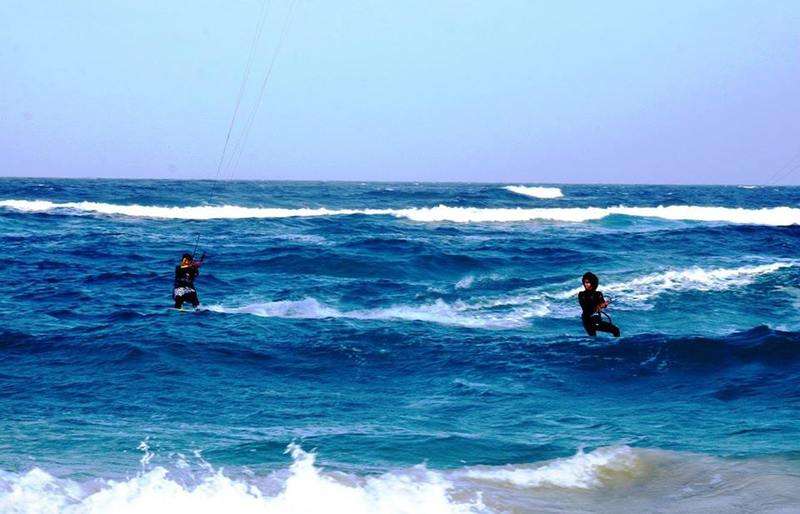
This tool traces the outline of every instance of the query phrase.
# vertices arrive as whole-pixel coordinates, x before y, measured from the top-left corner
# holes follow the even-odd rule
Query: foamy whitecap
[[[475,281],[475,277],[472,275],[467,275],[458,281],[455,285],[455,289],[467,289],[471,287]]]
[[[371,309],[361,309],[344,311],[321,303],[312,297],[299,300],[290,300],[258,303],[254,303],[238,307],[227,307],[220,305],[212,305],[205,308],[210,311],[231,314],[249,314],[262,317],[299,318],[304,319],[343,318],[366,320],[390,320],[419,321],[473,328],[495,329],[500,328],[515,328],[527,326],[527,321],[519,316],[505,316],[477,312],[464,303],[449,304],[440,299],[433,303],[416,306],[400,305]]]
[[[666,292],[701,291],[717,291],[737,287],[742,287],[752,284],[761,276],[767,275],[796,265],[792,262],[776,262],[768,264],[753,265],[731,268],[708,268],[694,267],[686,269],[671,269],[634,278],[630,280],[617,282],[601,283],[600,289],[605,293],[614,297],[615,301],[620,301],[632,303],[641,303]],[[558,298],[574,298],[583,288],[579,286],[571,290],[557,294]]]
[[[0,206],[24,212],[46,212],[55,210],[164,219],[191,219],[198,220],[344,216],[348,215],[391,216],[422,222],[492,223],[539,221],[568,222],[584,222],[602,219],[611,215],[652,218],[680,221],[692,221],[781,226],[800,224],[800,208],[780,207],[753,209],[707,206],[609,207],[561,208],[491,208],[438,206],[400,209],[351,209],[245,207],[232,205],[213,206],[165,207],[157,206],[125,205],[91,202],[75,202],[57,203],[40,200],[1,200]]]
[[[747,286],[756,282],[761,277],[796,266],[795,261],[780,261],[766,264],[744,266],[733,268],[709,268],[695,267],[683,269],[670,269],[659,272],[637,276],[628,280],[601,282],[600,289],[614,301],[612,305],[619,308],[637,310],[653,308],[647,302],[660,295],[671,292],[704,291],[718,291]],[[514,294],[476,298],[462,304],[468,308],[477,311],[503,312],[510,319],[544,318],[571,319],[580,314],[575,297],[583,288],[579,286],[572,289],[558,291],[555,285],[520,290]]]
[[[554,460],[539,466],[509,466],[498,468],[475,468],[466,472],[467,477],[481,480],[507,483],[521,487],[553,487],[587,489],[599,487],[621,474],[634,475],[641,472],[641,462],[636,452],[628,446],[599,448],[589,453],[579,452],[572,457]]]
[[[794,512],[799,501],[800,481],[794,467],[774,460],[744,459],[726,460],[696,454],[619,446],[605,447],[548,462],[499,466],[482,466],[436,471],[421,465],[376,475],[325,471],[315,464],[315,455],[290,444],[291,466],[263,476],[247,471],[234,475],[206,466],[195,470],[169,471],[161,466],[124,480],[90,479],[83,482],[55,477],[37,467],[25,473],[0,472],[0,512],[19,513],[110,514],[212,513],[319,514],[452,514],[518,512],[694,512],[763,511],[765,498],[772,512]]]
[[[564,196],[560,188],[535,186],[536,187],[518,185],[518,186],[509,185],[511,186],[505,186],[504,189],[513,193],[541,199],[549,199],[560,198]]]
[[[144,217],[164,219],[190,219],[195,220],[306,217],[313,217],[356,214],[360,212],[356,210],[333,210],[322,208],[299,208],[295,209],[281,208],[244,207],[232,205],[210,206],[165,207],[159,206],[147,206],[135,204],[124,205],[92,202],[75,202],[57,203],[39,200],[32,201],[24,200],[4,200],[0,202],[0,207],[6,207],[25,212],[45,212],[53,210],[61,210],[103,214],[108,215],[121,215],[135,217]]]
[[[462,514],[486,511],[479,499],[456,501],[450,495],[452,484],[440,474],[420,467],[407,474],[386,474],[375,477],[361,478],[344,476],[340,478],[324,473],[314,465],[315,457],[292,444],[289,449],[294,461],[285,479],[273,479],[280,482],[279,492],[269,495],[251,483],[227,477],[222,471],[213,472],[192,486],[171,477],[165,468],[159,467],[125,481],[106,480],[97,486],[88,487],[71,480],[58,479],[37,468],[21,475],[6,473],[0,475],[0,512],[87,514],[134,513],[150,514],[171,513],[210,513],[323,514],[415,514],[421,512],[436,514]]]
[[[574,318],[578,313],[575,298],[581,287],[559,292],[548,292],[553,286],[494,297],[478,297],[449,303],[439,299],[432,303],[417,305],[398,305],[369,309],[343,310],[320,302],[314,298],[268,302],[258,302],[236,307],[213,305],[205,308],[215,312],[233,314],[250,314],[254,316],[307,319],[340,318],[365,320],[418,321],[471,328],[492,329],[510,329],[527,327],[533,318]],[[629,280],[601,283],[601,290],[614,301],[615,306],[625,309],[647,309],[653,307],[647,302],[663,294],[671,292],[678,293],[690,291],[718,291],[749,286],[761,277],[796,266],[794,262],[782,261],[772,263],[731,268],[701,268],[671,269],[635,277]],[[473,286],[475,279],[471,274],[456,283],[456,290],[463,290]]]

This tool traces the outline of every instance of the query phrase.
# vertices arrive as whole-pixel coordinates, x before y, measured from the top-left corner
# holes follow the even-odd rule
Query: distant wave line
[[[505,186],[504,189],[510,192],[526,196],[542,199],[551,199],[560,198],[564,196],[560,188],[555,187],[527,186],[517,185],[519,186]]]
[[[612,215],[619,215],[681,221],[717,222],[774,226],[800,225],[800,208],[782,206],[756,209],[710,206],[677,205],[673,206],[639,207],[618,206],[613,207],[553,208],[497,208],[436,206],[393,209],[389,208],[379,209],[364,208],[354,209],[251,207],[237,205],[169,207],[132,204],[124,205],[94,202],[73,202],[57,203],[45,200],[22,200],[11,199],[0,201],[0,206],[23,212],[46,212],[58,210],[162,219],[183,219],[192,220],[344,216],[348,215],[389,216],[420,222],[497,223],[536,221],[573,222],[596,221]]]

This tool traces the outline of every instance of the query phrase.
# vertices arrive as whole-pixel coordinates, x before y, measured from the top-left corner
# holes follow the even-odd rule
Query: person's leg
[[[184,297],[180,295],[174,297],[174,306],[177,310],[181,308],[184,301]]]
[[[194,308],[198,307],[200,303],[196,292],[191,292],[186,295],[186,301],[188,301],[192,304]]]
[[[582,318],[583,325],[585,330],[588,335],[593,337],[596,336],[595,321],[591,318]]]
[[[620,329],[611,323],[602,320],[596,323],[596,330],[611,333],[615,338],[620,336]]]

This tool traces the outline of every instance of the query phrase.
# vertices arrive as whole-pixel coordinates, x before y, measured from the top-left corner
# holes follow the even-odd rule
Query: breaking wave
[[[312,217],[357,214],[362,212],[357,210],[333,210],[322,208],[297,208],[299,209],[245,207],[232,205],[212,206],[165,207],[161,206],[149,206],[134,204],[124,205],[93,202],[75,202],[57,203],[41,200],[2,200],[0,206],[24,212],[46,212],[55,210],[72,211],[110,215],[121,215],[135,217],[143,217],[165,219],[184,219],[199,220],[222,219],[282,218],[291,217]]]
[[[733,268],[708,268],[694,267],[686,269],[672,269],[636,277],[631,280],[601,284],[600,288],[604,293],[612,295],[615,301],[620,301],[631,304],[640,304],[667,292],[706,291],[719,291],[737,287],[742,287],[752,284],[761,276],[771,274],[783,269],[794,267],[796,263],[787,261],[766,264],[745,266]],[[579,286],[571,290],[558,294],[558,298],[574,298],[583,287]]]
[[[343,216],[347,215],[392,216],[419,222],[490,223],[535,221],[582,222],[599,220],[612,215],[663,219],[677,221],[691,221],[778,226],[800,225],[800,208],[780,207],[753,209],[705,206],[607,207],[563,208],[493,208],[436,206],[399,209],[350,209],[246,207],[233,205],[176,207],[125,205],[91,202],[74,202],[58,203],[42,200],[1,200],[0,206],[23,212],[40,212],[59,211],[167,219],[189,219],[198,220]]]
[[[416,306],[400,305],[380,308],[343,311],[324,304],[313,298],[306,298],[302,300],[289,300],[249,304],[241,307],[227,307],[220,305],[211,305],[205,309],[215,312],[231,314],[249,314],[262,317],[297,318],[304,319],[341,318],[364,320],[394,320],[430,322],[439,324],[475,328],[495,329],[500,328],[517,328],[527,326],[527,322],[524,317],[513,315],[502,315],[477,312],[474,308],[461,302],[449,304],[440,299],[430,304]]]
[[[479,499],[460,501],[453,500],[448,493],[453,486],[439,474],[420,468],[415,474],[403,475],[386,474],[378,477],[364,478],[324,474],[314,465],[315,455],[304,452],[299,446],[291,445],[288,450],[294,460],[285,479],[275,474],[267,480],[278,492],[270,494],[244,478],[234,479],[217,470],[191,485],[171,476],[167,469],[159,467],[125,481],[106,480],[94,488],[72,480],[58,479],[37,467],[23,475],[0,474],[0,508],[3,512],[46,513],[62,512],[75,514],[142,513],[150,514],[183,512],[190,513],[307,513],[392,514],[425,512],[455,514],[484,511]]]
[[[505,186],[504,189],[510,192],[526,196],[542,199],[549,199],[560,198],[564,196],[560,188],[552,187],[533,187],[520,185],[518,186]]]
[[[612,306],[628,310],[646,310],[652,308],[648,302],[666,293],[674,293],[720,291],[748,286],[755,283],[762,277],[797,266],[795,261],[780,261],[766,264],[744,266],[733,268],[709,268],[695,267],[683,269],[671,269],[637,276],[627,280],[601,283],[599,289],[613,302]],[[576,296],[583,288],[579,286],[565,291],[562,286],[552,285],[518,290],[512,294],[476,298],[458,305],[476,310],[504,311],[507,318],[524,320],[535,317],[569,319],[577,317],[579,313]],[[470,274],[455,285],[456,290],[472,287],[477,280]]]
[[[455,285],[455,289],[468,289],[473,285],[475,281],[475,277],[472,275],[467,275],[458,281]]]
[[[143,513],[152,514],[182,512],[203,513],[405,514],[453,514],[519,512],[660,512],[664,511],[707,512],[712,505],[715,511],[762,511],[767,497],[772,511],[789,512],[798,500],[800,477],[784,464],[765,461],[733,461],[692,454],[624,446],[606,447],[547,462],[501,466],[478,466],[448,470],[431,470],[422,465],[371,475],[326,471],[316,464],[316,456],[291,443],[287,450],[293,461],[290,466],[260,477],[251,472],[233,474],[213,467],[205,461],[200,469],[189,469],[185,461],[173,469],[158,466],[122,480],[96,478],[83,481],[56,477],[38,467],[24,473],[0,472],[0,511],[15,513],[61,513],[72,514]]]
[[[516,329],[530,326],[532,318],[574,318],[580,313],[574,298],[582,287],[552,292],[555,286],[546,286],[510,295],[475,297],[447,302],[442,299],[419,305],[395,305],[377,308],[344,310],[321,302],[312,297],[301,299],[250,303],[240,306],[211,305],[203,308],[210,311],[228,314],[247,314],[263,317],[306,319],[338,318],[364,320],[415,321],[479,329]],[[661,295],[668,293],[720,291],[752,285],[761,277],[797,266],[792,260],[745,266],[733,268],[701,268],[673,269],[637,276],[630,280],[602,283],[600,288],[616,307],[631,310],[652,308],[648,302]],[[469,274],[454,285],[455,291],[464,291],[472,288],[478,279]]]
[[[509,483],[515,486],[535,488],[548,486],[564,488],[590,489],[604,485],[620,474],[629,475],[641,474],[642,463],[638,453],[632,448],[627,446],[603,447],[587,454],[581,450],[575,456],[555,460],[540,466],[510,466],[499,468],[482,467],[472,469],[466,472],[466,477],[489,481]]]

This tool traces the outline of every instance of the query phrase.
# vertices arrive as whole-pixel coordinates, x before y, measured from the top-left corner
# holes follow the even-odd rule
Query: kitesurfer
[[[190,302],[196,309],[200,303],[194,285],[195,278],[199,273],[199,267],[202,265],[205,255],[198,261],[194,261],[192,254],[184,253],[180,263],[175,269],[175,274],[173,296],[175,309],[180,309],[184,302]]]
[[[607,307],[609,302],[604,299],[602,292],[597,290],[599,280],[597,276],[589,271],[583,275],[582,280],[584,291],[579,292],[578,298],[582,311],[581,316],[584,328],[589,336],[595,336],[598,331],[609,332],[615,337],[620,337],[620,332],[619,328],[609,321],[602,320],[602,311]]]

